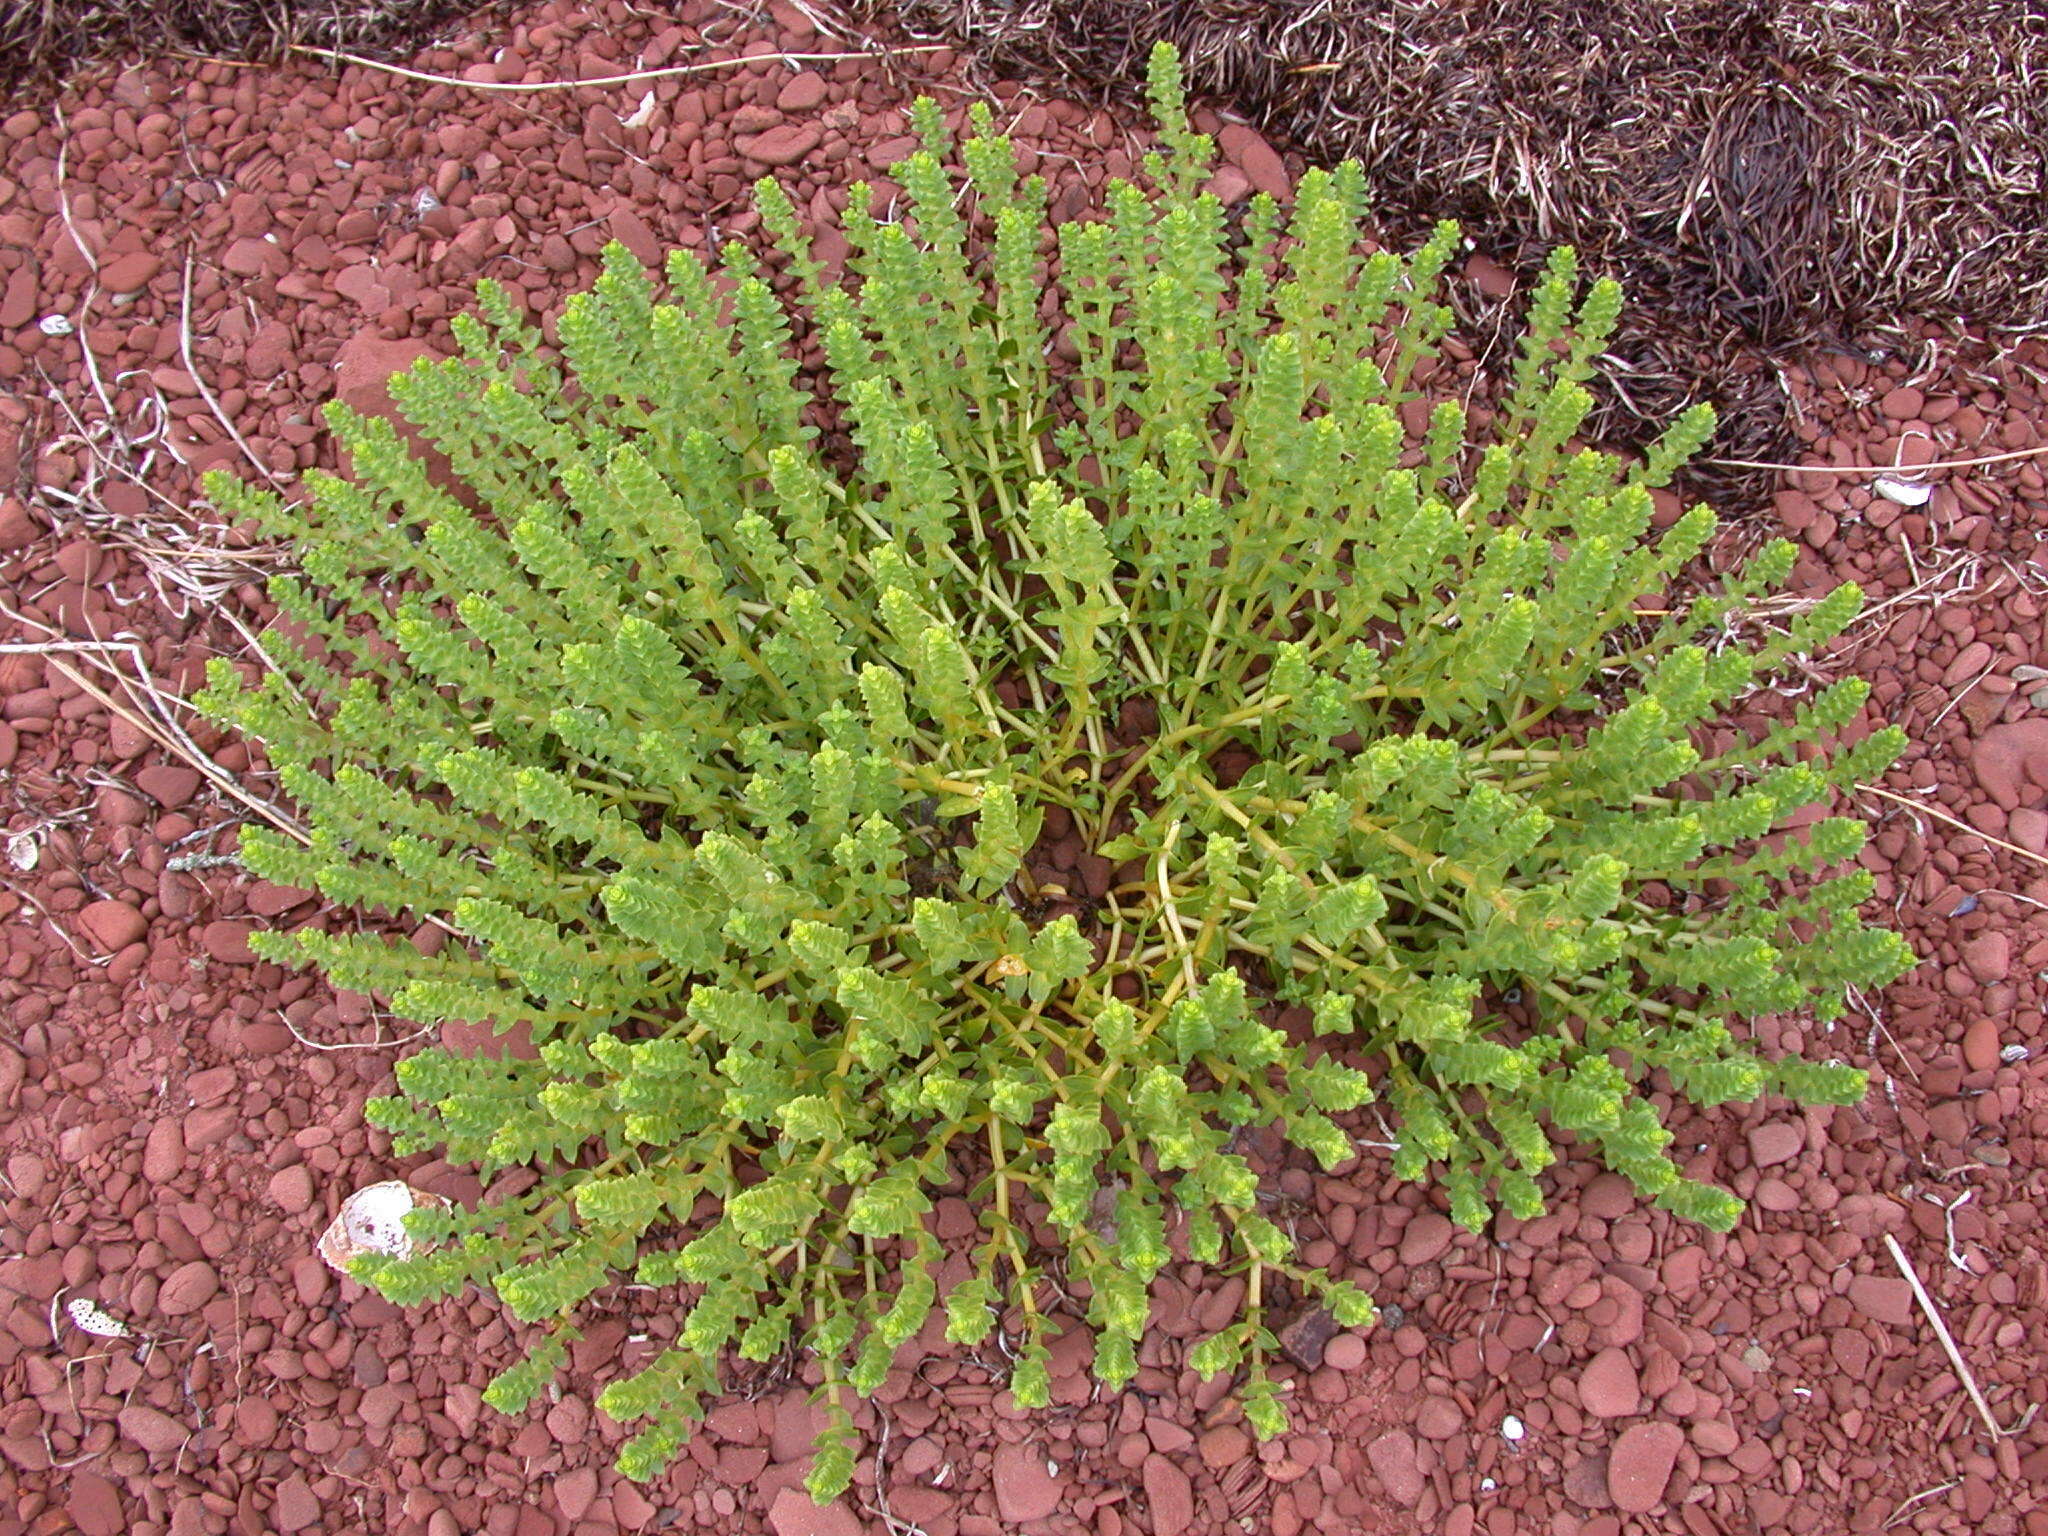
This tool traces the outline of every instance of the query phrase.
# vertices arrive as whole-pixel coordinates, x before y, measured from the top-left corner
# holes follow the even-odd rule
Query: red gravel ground
[[[2042,980],[2048,969],[2048,561],[2041,457],[1948,472],[1921,509],[1872,495],[1869,475],[1791,474],[1742,537],[1779,522],[1807,545],[1801,583],[1864,582],[1875,608],[1826,665],[1861,670],[1916,745],[1866,808],[1881,825],[1865,860],[1925,966],[1803,1049],[1873,1068],[1864,1106],[1801,1114],[1775,1103],[1677,1119],[1692,1174],[1726,1181],[1754,1203],[1726,1239],[1675,1224],[1581,1162],[1560,1170],[1552,1215],[1477,1239],[1453,1228],[1428,1190],[1391,1181],[1381,1152],[1336,1178],[1273,1163],[1270,1194],[1315,1261],[1359,1275],[1385,1306],[1387,1327],[1334,1340],[1293,1377],[1297,1432],[1265,1447],[1181,1363],[1185,1337],[1234,1307],[1233,1286],[1168,1291],[1133,1390],[1104,1399],[1065,1350],[1051,1413],[1020,1414],[1002,1391],[1001,1361],[937,1350],[861,1409],[867,1452],[849,1497],[821,1513],[798,1491],[812,1426],[801,1374],[745,1376],[664,1479],[640,1489],[609,1470],[619,1430],[591,1408],[594,1387],[674,1333],[663,1298],[616,1288],[554,1401],[515,1421],[482,1410],[478,1392],[514,1344],[489,1300],[403,1314],[322,1267],[314,1241],[348,1191],[397,1174],[457,1197],[477,1186],[444,1166],[394,1163],[360,1109],[387,1082],[404,1030],[364,1000],[250,961],[249,928],[317,915],[306,894],[253,883],[221,855],[271,786],[249,754],[168,705],[217,653],[243,657],[268,614],[255,584],[276,560],[193,508],[198,468],[330,464],[314,411],[332,393],[374,407],[386,371],[447,336],[482,273],[551,315],[615,235],[641,255],[751,231],[745,183],[772,168],[818,221],[908,148],[902,109],[919,88],[965,103],[948,54],[793,64],[775,56],[874,47],[795,11],[687,3],[661,17],[615,3],[541,6],[506,39],[470,35],[411,62],[473,83],[583,79],[689,59],[701,75],[512,95],[300,62],[283,71],[170,61],[76,82],[53,104],[0,120],[0,484],[0,716],[0,1000],[0,1533],[527,1535],[680,1529],[826,1536],[1239,1531],[1544,1536],[1879,1531],[2048,1533],[2048,1375],[2040,1342],[2048,1257],[2038,1225],[2048,1147]],[[2004,454],[2043,443],[2048,393],[2038,352],[1998,371],[1831,357],[1795,379],[1815,465]],[[1129,134],[1106,116],[1017,93],[1001,116],[1073,209],[1132,162]],[[1244,127],[1225,129],[1224,195],[1285,183],[1281,158]],[[2002,1431],[1984,1423],[1884,1243],[1896,1235]],[[124,1341],[74,1329],[62,1308],[85,1297],[136,1331]],[[190,728],[209,773],[162,743]]]

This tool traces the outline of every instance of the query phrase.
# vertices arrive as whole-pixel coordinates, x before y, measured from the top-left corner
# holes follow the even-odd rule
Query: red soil
[[[1169,1292],[1135,1388],[1108,1400],[1066,1359],[1048,1414],[1017,1411],[995,1366],[954,1350],[897,1373],[859,1416],[868,1446],[849,1497],[820,1513],[798,1492],[812,1425],[801,1376],[747,1376],[661,1481],[635,1488],[609,1470],[620,1429],[591,1408],[593,1389],[675,1330],[664,1298],[614,1289],[555,1400],[515,1422],[480,1408],[479,1389],[514,1346],[504,1315],[484,1298],[404,1315],[321,1265],[315,1239],[350,1190],[397,1174],[457,1197],[477,1186],[445,1165],[395,1162],[360,1110],[387,1082],[403,1030],[368,1003],[250,960],[251,925],[312,913],[308,898],[214,862],[271,787],[259,757],[156,702],[193,686],[208,656],[248,657],[273,556],[195,512],[197,469],[332,465],[315,407],[333,393],[373,407],[382,375],[420,346],[439,348],[483,273],[551,316],[614,235],[640,253],[752,232],[746,182],[772,168],[818,222],[905,149],[902,108],[919,88],[965,103],[948,54],[790,65],[771,56],[866,48],[781,5],[754,18],[703,2],[652,13],[550,3],[506,39],[469,36],[411,62],[477,83],[592,78],[676,61],[760,60],[634,84],[508,95],[302,61],[283,71],[168,61],[73,83],[53,107],[0,121],[0,486],[2,619],[0,756],[7,815],[0,906],[0,1532],[552,1534],[666,1530],[798,1533],[1508,1533],[2048,1532],[2048,1421],[1992,1436],[1881,1241],[1896,1233],[2002,1427],[2048,1396],[2042,1349],[2048,874],[2048,698],[2045,694],[2048,504],[2039,457],[1947,473],[1924,509],[1873,497],[1867,476],[1789,475],[1769,515],[1805,542],[1804,588],[1861,580],[1875,608],[1825,666],[1860,669],[1915,744],[1868,809],[1879,895],[1927,963],[1804,1050],[1870,1066],[1875,1088],[1859,1109],[1802,1113],[1774,1103],[1675,1118],[1690,1168],[1753,1199],[1728,1238],[1677,1225],[1583,1162],[1559,1171],[1552,1214],[1478,1239],[1452,1228],[1427,1190],[1390,1181],[1380,1152],[1337,1178],[1275,1163],[1272,1192],[1314,1261],[1358,1273],[1389,1311],[1389,1327],[1339,1339],[1295,1379],[1296,1433],[1256,1447],[1236,1410],[1180,1366],[1187,1336],[1234,1304],[1225,1285]],[[1826,360],[1795,380],[1818,464],[2025,450],[2048,437],[2040,354],[1981,377],[1958,363]],[[1000,117],[1074,207],[1133,162],[1130,135],[1107,116],[1015,93]],[[1234,128],[1219,189],[1235,196],[1280,174],[1270,146]],[[62,1313],[84,1296],[147,1338],[94,1338]],[[216,772],[204,777],[158,741],[170,718],[191,729]]]

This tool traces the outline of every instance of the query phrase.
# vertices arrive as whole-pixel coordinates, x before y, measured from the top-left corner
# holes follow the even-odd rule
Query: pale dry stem
[[[86,964],[98,966],[110,963],[111,957],[99,958],[90,954],[77,943],[49,910],[32,894],[5,877],[0,875],[0,885],[37,911],[51,930]]]
[[[1936,461],[1917,465],[1906,465],[1896,460],[1890,464],[1865,464],[1843,465],[1814,462],[1800,463],[1783,463],[1727,459],[1704,458],[1693,461],[1698,464],[1722,468],[1793,473],[1815,473],[1855,476],[1874,476],[1898,473],[1909,473],[1916,477],[1939,471],[1979,467],[2017,461],[2048,454],[2048,443],[2028,448],[1969,458]]]
[[[1989,834],[1946,812],[1911,800],[1894,792],[1873,784],[1858,787],[1853,793],[1871,794],[1942,822],[1955,829],[2029,861],[2048,867],[2048,857]]]
[[[1889,1530],[1901,1523],[1908,1512],[1916,1505],[1928,1499],[1949,1491],[1959,1485],[1957,1481],[1951,1481],[1927,1488],[1903,1501],[1886,1521],[1882,1529]]]
[[[153,382],[132,423],[121,420],[102,378],[83,326],[74,332],[103,414],[97,422],[88,423],[39,364],[48,397],[69,422],[71,430],[52,440],[49,447],[79,446],[86,452],[82,484],[74,491],[44,485],[38,493],[65,506],[102,544],[131,552],[165,610],[182,620],[198,605],[212,608],[237,586],[280,565],[283,547],[273,544],[235,548],[224,523],[192,522],[190,512],[156,487],[152,473],[158,451],[168,452],[169,407]],[[163,514],[117,514],[107,509],[99,488],[106,479],[118,479],[136,487],[163,508]],[[147,373],[131,368],[114,376],[116,386]]]
[[[797,64],[833,63],[851,59],[868,60],[943,51],[944,45],[920,45],[911,47],[834,53],[789,53],[750,55],[586,79],[533,82],[488,82],[431,74],[327,48],[294,43],[289,52],[325,58],[419,82],[487,92],[522,93],[604,87],[672,77],[692,75],[768,62]]]
[[[1847,991],[1850,1002],[1870,1020],[1872,1028],[1865,1040],[1866,1053],[1876,1055],[1876,1038],[1880,1033],[1916,1082],[1920,1079],[1919,1071],[1910,1054],[1904,1051],[1886,1024],[1878,1006],[1864,995],[1860,988],[1850,987]],[[1892,1091],[1890,1080],[1886,1079],[1886,1089]]]
[[[1838,641],[1836,654],[1845,658],[1888,631],[1891,619],[1879,624],[1880,617],[1911,604],[1939,605],[1969,597],[1988,596],[2002,577],[2011,573],[2008,569],[1993,577],[1991,587],[1980,590],[1985,560],[1982,555],[1963,553],[1935,572],[1923,575],[1909,543],[1901,540],[1901,550],[1913,579],[1913,585],[1865,608]]]
[[[276,805],[250,792],[201,750],[172,710],[176,701],[158,689],[139,646],[133,641],[63,639],[54,631],[0,604],[0,615],[27,629],[39,630],[52,637],[46,641],[0,644],[0,653],[39,654],[81,690],[200,773],[208,782],[256,812],[267,824],[305,844],[310,838],[296,820]],[[119,683],[129,702],[115,699],[65,658],[74,657],[100,667]],[[134,667],[132,675],[108,659],[112,656],[124,656]]]
[[[1999,1424],[1941,1315],[1901,1246],[1890,1233],[1884,1233],[1883,1239],[1897,1268],[1906,1279],[1922,1311],[1935,1331],[1951,1364],[1994,1441],[2016,1433],[2032,1419],[2035,1409],[2030,1405],[2017,1426],[2009,1430]]]
[[[279,1010],[279,1017],[296,1040],[309,1048],[320,1051],[340,1051],[356,1049],[385,1049],[397,1047],[425,1037],[433,1032],[432,1025],[395,1039],[360,1042],[323,1043],[315,1041],[302,1034],[283,1010]],[[380,1018],[378,1028],[382,1027]]]
[[[1924,727],[1929,733],[1995,670],[1999,663],[1995,661],[1985,667],[1964,686],[1953,694],[1946,705]]]
[[[84,258],[90,270],[96,275],[99,269],[98,254],[85,241],[75,226],[65,183],[69,144],[68,127],[61,105],[53,110],[59,133],[59,145],[55,171],[55,186],[61,220],[74,245]]]
[[[186,370],[212,413],[251,465],[274,486],[283,485],[282,478],[256,456],[237,428],[224,412],[201,374],[193,354],[190,323],[193,256],[188,248],[184,262],[180,324],[180,347]]]

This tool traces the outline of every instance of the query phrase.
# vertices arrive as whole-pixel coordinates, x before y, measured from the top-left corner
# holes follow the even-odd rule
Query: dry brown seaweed
[[[1586,268],[1620,276],[1632,301],[1602,405],[1603,426],[1624,441],[1693,398],[1714,398],[1725,420],[1715,451],[1736,458],[1782,458],[1790,446],[1776,368],[1805,348],[1916,350],[1929,326],[1997,341],[2048,326],[2048,8],[2036,0],[1575,0],[861,0],[868,13],[964,39],[990,69],[1071,90],[1082,81],[1105,97],[1135,103],[1148,49],[1162,36],[1180,46],[1192,87],[1320,162],[1355,157],[1367,167],[1388,234],[1411,239],[1436,218],[1454,215],[1492,256],[1525,275],[1559,242],[1577,245]]]
[[[421,44],[449,21],[506,9],[511,0],[496,0],[487,6],[475,0],[330,0],[296,4],[291,0],[0,0],[0,98],[27,103],[50,93],[76,67],[111,58],[184,52],[242,60],[279,58],[293,42],[360,53]]]

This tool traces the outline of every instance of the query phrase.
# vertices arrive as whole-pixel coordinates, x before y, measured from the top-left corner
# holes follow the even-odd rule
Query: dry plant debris
[[[863,0],[864,11],[964,39],[993,70],[1072,90],[1078,81],[1117,101],[1133,101],[1146,49],[1163,37],[1190,59],[1190,86],[1324,163],[1360,158],[1392,234],[1402,239],[1456,216],[1489,256],[1527,275],[1557,243],[1577,245],[1592,270],[1621,279],[1633,311],[1613,349],[1602,411],[1612,433],[1665,419],[1706,389],[1729,425],[1720,451],[1735,458],[1780,458],[1786,441],[1779,368],[1802,347],[1850,347],[1876,332],[1912,351],[1937,333],[1955,341],[1964,324],[2014,336],[2041,328],[2048,301],[2048,33],[2030,0],[1924,0],[1909,7],[1859,0],[1823,5],[1717,0],[1483,0],[1452,5],[1406,0]],[[1484,261],[1488,284],[1508,275]]]

